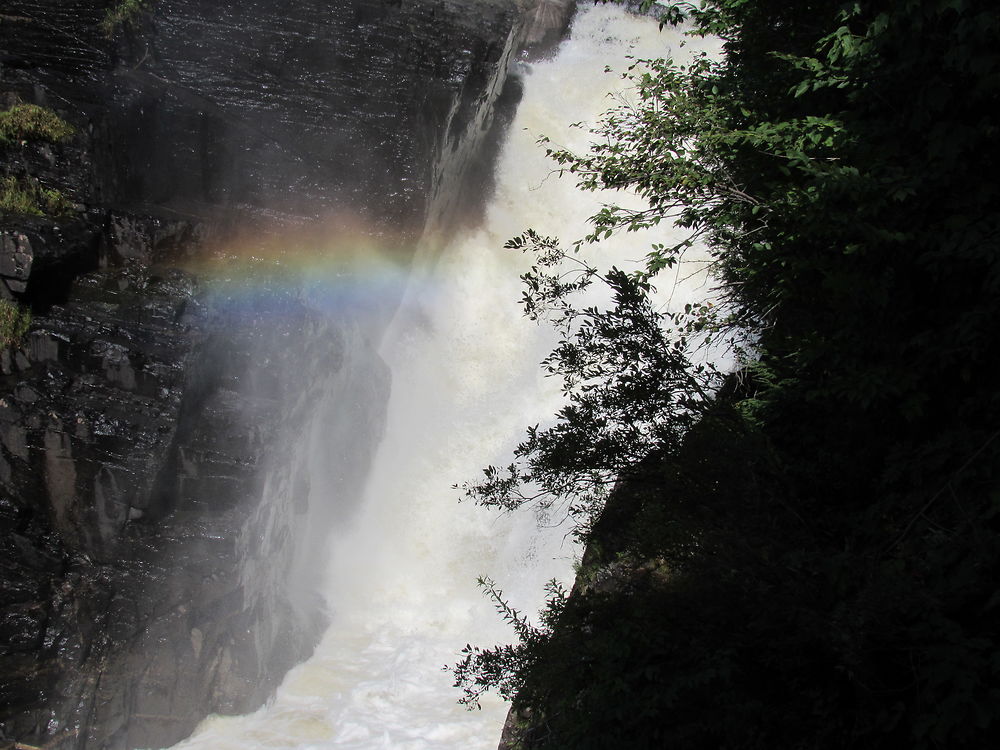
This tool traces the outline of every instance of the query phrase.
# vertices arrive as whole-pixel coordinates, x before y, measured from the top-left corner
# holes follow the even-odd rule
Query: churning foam
[[[557,144],[583,151],[592,136],[569,123],[596,120],[613,102],[603,93],[623,83],[603,71],[607,64],[622,72],[629,64],[624,56],[661,57],[682,38],[674,31],[658,32],[656,21],[628,16],[616,6],[581,9],[570,39],[553,60],[535,63],[525,74],[525,93],[498,167],[496,192],[484,227],[453,242],[431,267],[416,268],[405,299],[384,340],[381,351],[394,373],[387,427],[360,510],[351,527],[332,535],[327,594],[334,622],[310,660],[291,671],[272,702],[251,716],[207,719],[193,737],[176,747],[223,749],[483,750],[496,748],[507,705],[488,695],[480,711],[465,711],[444,665],[453,663],[466,642],[487,646],[513,637],[474,583],[480,574],[492,576],[519,610],[533,614],[543,605],[543,583],[553,577],[569,583],[575,550],[565,538],[567,528],[539,522],[530,512],[501,517],[458,500],[452,484],[475,479],[486,464],[505,464],[526,426],[553,414],[560,402],[557,383],[542,377],[538,363],[555,341],[551,331],[521,318],[519,276],[530,260],[501,246],[528,227],[570,242],[585,233],[585,220],[605,202],[624,198],[579,193],[570,179],[557,179],[535,140],[544,133]],[[604,265],[642,259],[656,236],[628,234],[587,249]]]

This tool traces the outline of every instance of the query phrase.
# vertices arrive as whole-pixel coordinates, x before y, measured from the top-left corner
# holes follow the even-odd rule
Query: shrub
[[[0,213],[33,216],[63,216],[73,212],[73,205],[60,190],[43,187],[37,180],[29,178],[21,180],[9,176],[0,179]]]
[[[7,347],[18,345],[29,328],[31,321],[30,311],[21,308],[14,302],[0,299],[0,346]]]
[[[105,17],[100,26],[106,35],[110,37],[121,27],[134,23],[141,12],[147,7],[149,0],[122,0],[108,9]]]
[[[18,103],[0,113],[0,142],[41,141],[56,143],[65,141],[74,135],[75,129],[50,109],[33,104]]]

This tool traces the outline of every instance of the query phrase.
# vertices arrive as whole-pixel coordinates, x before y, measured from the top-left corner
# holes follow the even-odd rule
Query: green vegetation
[[[105,18],[101,21],[101,28],[107,36],[111,36],[120,28],[124,26],[134,24],[137,20],[141,12],[147,8],[152,0],[121,0],[107,10]]]
[[[30,178],[22,180],[9,176],[0,178],[0,213],[9,213],[18,215],[59,217],[72,213],[75,208],[60,190],[42,187],[38,181]]]
[[[31,320],[31,315],[29,311],[20,308],[16,303],[6,300],[0,299],[0,346],[5,347],[15,346],[19,344],[30,326]]]
[[[539,258],[527,280],[526,313],[551,318],[564,337],[544,366],[564,380],[567,403],[553,428],[530,430],[513,463],[464,488],[479,503],[508,510],[539,503],[566,510],[587,549],[572,596],[554,589],[538,627],[508,607],[492,581],[483,582],[520,641],[489,649],[469,647],[454,674],[470,705],[488,688],[514,698],[523,750],[634,748],[985,748],[1000,739],[1000,599],[993,579],[1000,566],[1000,414],[994,353],[1000,344],[1000,206],[996,179],[1000,146],[992,114],[1000,77],[1000,15],[990,3],[967,0],[787,3],[775,0],[709,0],[701,8],[681,7],[697,30],[724,39],[726,59],[637,64],[632,74],[640,104],[607,113],[589,153],[549,152],[585,188],[624,187],[644,195],[651,208],[638,214],[610,207],[593,218],[591,243],[616,230],[651,230],[668,221],[691,230],[686,242],[653,245],[645,267],[632,274],[586,267],[554,240],[527,233],[510,244]],[[726,299],[723,308],[663,317],[646,300],[647,285],[696,239],[709,245]],[[710,336],[741,352],[741,370],[726,378],[692,364],[692,351]],[[591,283],[608,283],[615,298],[605,310],[573,306],[574,293]]]
[[[56,143],[66,141],[74,135],[75,129],[51,110],[47,108],[32,104],[18,103],[8,109],[0,111],[0,142],[45,141]]]

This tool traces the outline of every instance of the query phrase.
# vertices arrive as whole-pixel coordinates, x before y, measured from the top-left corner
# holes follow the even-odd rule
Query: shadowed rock
[[[234,316],[225,297],[185,270],[239,231],[276,237],[350,216],[405,264],[421,234],[447,232],[487,194],[492,155],[517,92],[508,75],[528,31],[533,5],[509,0],[388,0],[373,2],[159,0],[110,38],[101,28],[108,0],[7,0],[0,18],[0,95],[51,107],[77,129],[68,143],[0,143],[0,176],[30,177],[65,194],[77,206],[71,218],[0,217],[0,296],[34,309],[34,323],[22,343],[1,352],[0,396],[0,744],[7,740],[54,748],[160,747],[178,741],[208,712],[246,712],[260,706],[289,667],[310,652],[323,624],[322,609],[292,572],[321,568],[323,530],[349,513],[381,433],[389,376],[370,343],[375,331],[346,315],[330,318],[279,286],[259,294],[257,316]],[[326,455],[305,450],[311,429],[336,423]],[[326,461],[327,487],[311,487],[309,461]]]

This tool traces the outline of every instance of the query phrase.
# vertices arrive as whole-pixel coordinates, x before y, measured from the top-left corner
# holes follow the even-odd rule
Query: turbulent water
[[[521,318],[519,275],[527,259],[502,248],[505,240],[529,227],[570,241],[585,233],[585,219],[597,209],[602,197],[577,193],[570,179],[556,179],[535,141],[543,133],[559,144],[582,149],[590,138],[585,128],[568,128],[570,122],[592,121],[611,104],[606,93],[623,84],[618,76],[604,73],[607,64],[621,72],[629,65],[626,56],[661,56],[681,38],[674,32],[658,33],[656,23],[603,6],[582,11],[557,57],[525,69],[525,94],[498,167],[496,192],[483,227],[458,239],[416,270],[405,301],[383,340],[382,353],[394,373],[387,428],[358,515],[330,540],[332,558],[325,588],[334,621],[312,658],[292,671],[270,704],[251,716],[209,719],[180,747],[243,750],[249,748],[441,750],[476,750],[496,747],[507,706],[497,699],[485,699],[481,711],[465,711],[444,665],[453,663],[465,642],[489,645],[512,636],[475,584],[481,573],[496,579],[517,608],[531,613],[541,607],[543,582],[553,577],[569,582],[575,550],[565,538],[566,529],[527,513],[505,518],[459,502],[452,484],[475,478],[484,465],[505,462],[525,427],[553,413],[559,402],[557,383],[542,378],[537,364],[553,342],[552,333]],[[640,259],[653,238],[628,235],[632,246],[611,240],[598,249],[606,259]],[[697,280],[689,280],[690,295],[701,295]],[[677,291],[672,302],[684,303]]]

